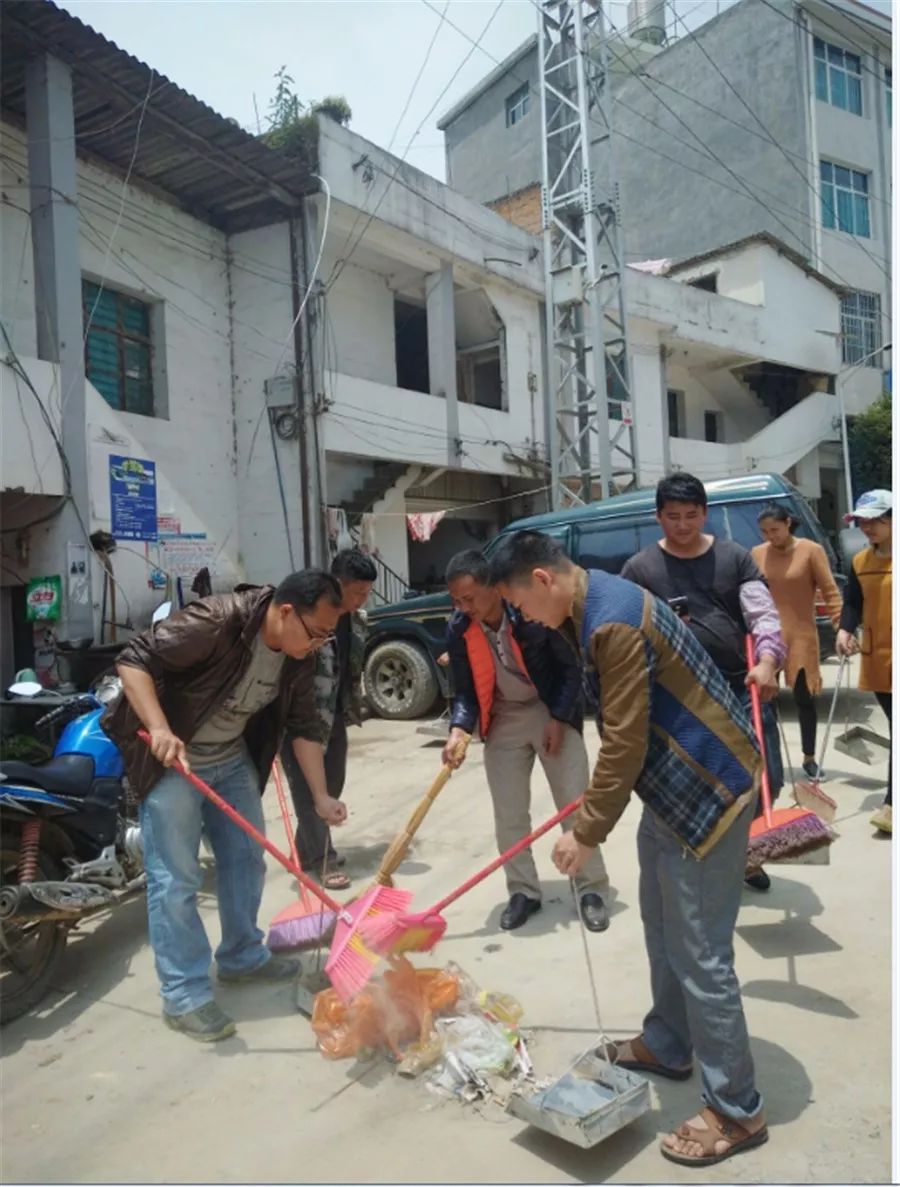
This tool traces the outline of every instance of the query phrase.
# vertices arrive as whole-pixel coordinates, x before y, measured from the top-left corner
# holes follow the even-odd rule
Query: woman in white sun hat
[[[859,689],[873,692],[888,719],[889,737],[892,731],[892,492],[885,490],[872,490],[860,496],[853,511],[845,516],[845,522],[857,524],[870,544],[854,556],[845,594],[836,646],[840,655],[862,654]],[[885,802],[871,818],[872,825],[881,832],[892,834],[892,778],[890,764]],[[861,626],[860,639],[856,635]]]

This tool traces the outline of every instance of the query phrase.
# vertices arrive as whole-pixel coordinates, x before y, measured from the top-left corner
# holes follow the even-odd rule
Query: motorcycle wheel
[[[68,936],[68,927],[55,920],[41,923],[0,927],[0,1027],[22,1016],[38,1005],[45,995],[63,956]],[[16,884],[19,858],[19,840],[17,834],[4,832],[0,838],[0,885]],[[53,858],[42,849],[38,859],[40,880],[57,880],[63,877]]]

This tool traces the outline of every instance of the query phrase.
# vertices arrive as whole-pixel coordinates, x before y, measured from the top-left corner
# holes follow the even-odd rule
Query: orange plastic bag
[[[386,1047],[399,1060],[404,1046],[414,1041],[425,1042],[432,1033],[434,1016],[453,1011],[459,998],[459,979],[453,975],[440,969],[417,969],[403,957],[391,961],[391,968],[380,978],[372,982],[349,1004],[342,1003],[333,989],[325,990],[317,995],[314,1003],[312,1025],[320,1049],[327,1058],[336,1059],[351,1058],[363,1051]]]

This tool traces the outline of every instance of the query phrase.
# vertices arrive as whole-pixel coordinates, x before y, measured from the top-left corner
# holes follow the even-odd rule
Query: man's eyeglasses
[[[335,640],[336,636],[333,631],[321,633],[312,629],[301,614],[297,613],[297,616],[302,624],[309,640],[312,649],[317,649]]]

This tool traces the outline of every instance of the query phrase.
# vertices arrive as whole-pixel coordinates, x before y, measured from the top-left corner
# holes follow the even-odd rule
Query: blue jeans
[[[695,1057],[700,1068],[704,1103],[728,1117],[742,1123],[758,1114],[763,1105],[757,1087],[739,986],[734,967],[733,936],[742,890],[752,807],[748,805],[704,858],[697,860],[670,830],[645,807],[638,831],[639,901],[650,968],[653,1005],[643,1022],[643,1038],[651,1053],[667,1067],[684,1067]]]
[[[197,908],[197,893],[203,880],[198,854],[202,827],[207,833],[216,859],[217,896],[223,938],[215,953],[218,968],[230,972],[247,972],[265,963],[271,956],[256,922],[266,873],[262,849],[175,771],[167,771],[139,807],[147,885],[149,932],[165,1013],[176,1015],[194,1010],[214,999],[210,978],[211,948]],[[196,771],[260,831],[265,831],[257,773],[246,752],[230,760]]]

